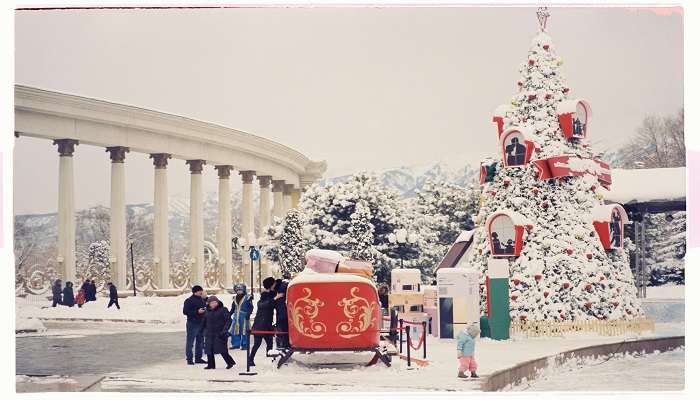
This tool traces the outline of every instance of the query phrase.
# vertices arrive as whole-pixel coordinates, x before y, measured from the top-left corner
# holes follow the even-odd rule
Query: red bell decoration
[[[586,256],[588,260],[591,260],[593,257],[594,256],[590,253],[587,253]]]
[[[566,289],[570,287],[570,283],[568,282],[564,282],[562,285],[563,288]]]
[[[514,285],[518,285],[520,284],[520,280],[516,278],[517,279],[513,279],[512,281]]]
[[[539,282],[542,278],[542,275],[538,274],[536,274],[535,276],[534,274],[534,279]]]
[[[543,49],[548,50],[550,47],[550,45],[548,44],[544,44],[543,47]]]
[[[567,255],[572,255],[573,253],[573,249],[569,248],[567,248],[566,251]]]
[[[549,292],[547,291],[546,290],[543,294],[545,298],[549,296]]]
[[[516,295],[512,295],[511,294],[510,299],[513,301],[517,300],[518,296]]]

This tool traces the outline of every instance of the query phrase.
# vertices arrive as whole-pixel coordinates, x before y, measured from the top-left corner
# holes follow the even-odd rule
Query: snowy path
[[[608,360],[594,360],[591,364],[575,365],[564,368],[560,368],[556,371],[532,382],[515,387],[511,390],[518,391],[652,391],[678,391],[684,389],[684,369],[685,351],[680,349],[664,353],[636,356],[628,355]]]

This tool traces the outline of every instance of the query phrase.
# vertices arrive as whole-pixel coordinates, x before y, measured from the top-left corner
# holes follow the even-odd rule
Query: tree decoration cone
[[[528,138],[537,144],[527,163],[508,165],[505,146],[511,141],[500,140],[498,152],[494,155],[500,160],[494,181],[503,182],[508,178],[507,195],[503,195],[505,184],[499,187],[497,196],[486,196],[475,219],[477,232],[472,246],[480,250],[468,253],[468,263],[479,268],[485,276],[489,259],[501,257],[507,260],[510,275],[520,277],[521,282],[510,286],[511,294],[517,287],[517,298],[509,303],[511,318],[526,317],[528,321],[563,320],[629,320],[643,315],[630,268],[627,250],[607,251],[601,246],[591,220],[594,207],[604,205],[607,191],[594,175],[573,176],[546,178],[539,174],[538,165],[534,161],[568,155],[591,159],[596,159],[593,147],[584,147],[584,141],[566,138],[560,126],[558,108],[565,101],[573,100],[561,67],[562,63],[552,39],[546,32],[548,11],[542,8],[538,13],[539,29],[520,65],[519,89],[515,90],[504,116],[504,132],[515,129],[527,132]],[[494,254],[492,226],[486,226],[491,217],[505,211],[532,222],[533,228],[525,230],[521,221],[518,255]],[[505,218],[499,226],[498,243],[505,243],[513,237],[506,229],[516,224]],[[559,288],[550,292],[544,302],[542,293],[542,287]],[[615,297],[619,307],[602,300]],[[482,189],[484,195],[493,190],[489,184]],[[607,277],[604,283],[599,283],[599,272]],[[599,110],[613,115],[616,110]],[[483,293],[482,308],[487,303]],[[534,94],[536,98],[528,102],[529,96]],[[597,190],[588,190],[595,185]]]

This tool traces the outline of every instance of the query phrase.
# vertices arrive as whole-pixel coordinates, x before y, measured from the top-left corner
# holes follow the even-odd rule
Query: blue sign
[[[258,249],[254,248],[252,248],[249,254],[252,261],[256,261],[260,259],[260,253]]]

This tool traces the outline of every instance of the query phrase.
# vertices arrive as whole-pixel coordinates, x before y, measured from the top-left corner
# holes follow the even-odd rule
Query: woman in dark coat
[[[63,291],[63,305],[70,307],[74,307],[75,301],[73,290],[73,286],[72,282],[68,281],[67,280],[66,285],[66,286]]]
[[[58,278],[54,283],[52,287],[52,307],[56,307],[57,304],[62,304],[62,281]]]
[[[273,318],[275,307],[275,301],[283,296],[272,291],[272,288],[275,283],[275,278],[269,277],[262,281],[264,290],[261,294],[257,305],[257,309],[252,327],[252,331],[273,331]],[[254,359],[257,352],[264,338],[266,345],[266,352],[272,351],[273,343],[272,334],[254,334],[254,340],[250,355],[249,366],[255,366]]]
[[[228,352],[228,345],[227,345],[231,321],[229,312],[226,308],[216,296],[209,296],[207,304],[207,310],[204,315],[205,343],[205,351],[207,355],[207,367],[204,369],[215,369],[215,354],[220,354],[226,363],[228,369],[232,368],[235,364],[235,362]]]

